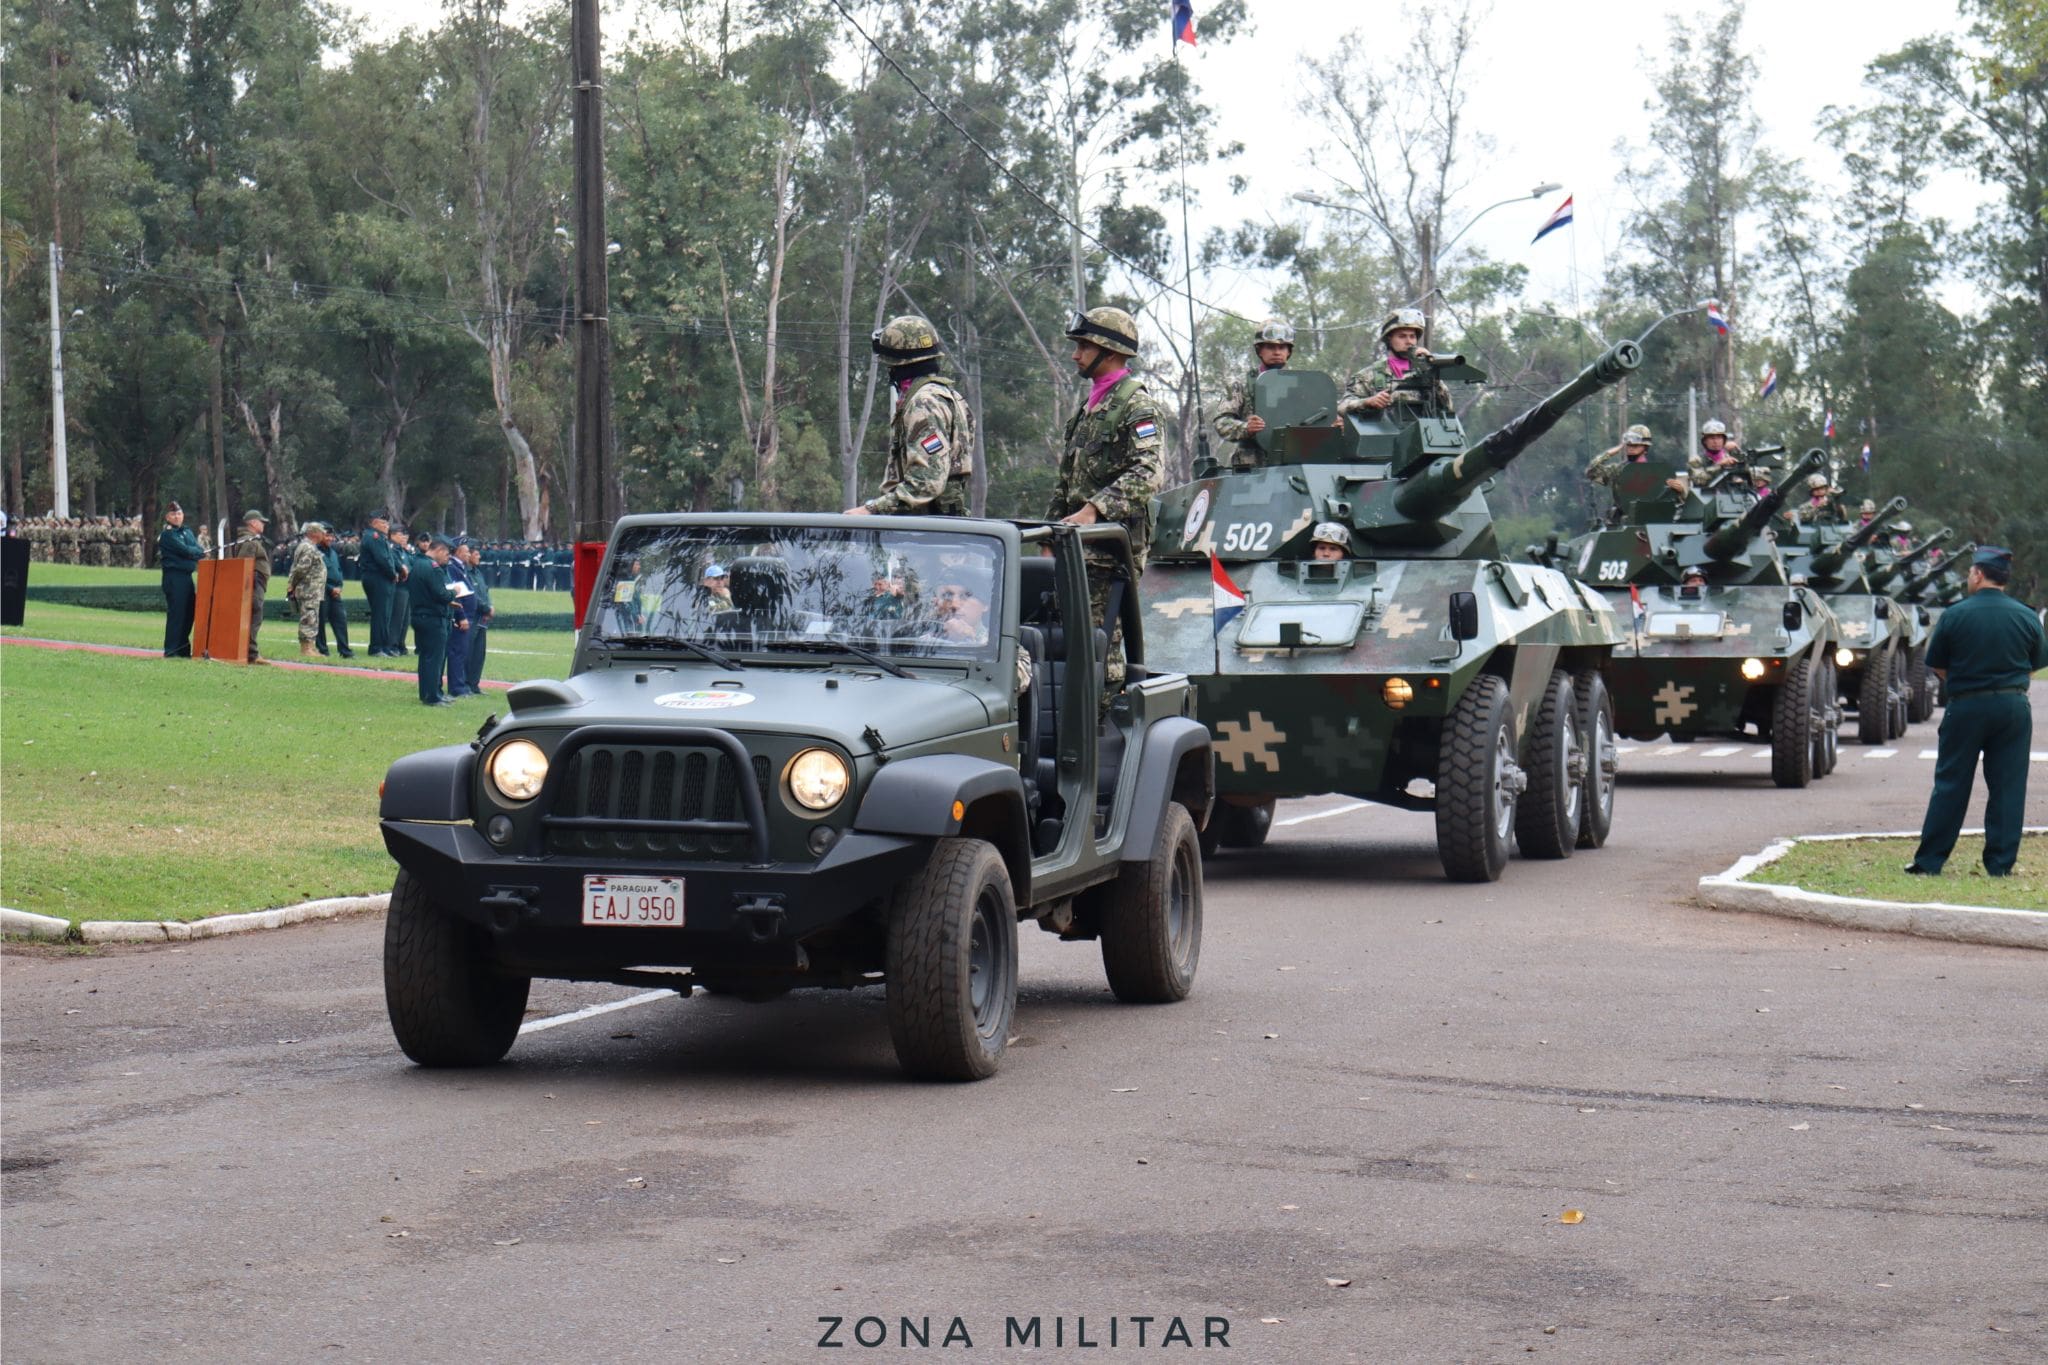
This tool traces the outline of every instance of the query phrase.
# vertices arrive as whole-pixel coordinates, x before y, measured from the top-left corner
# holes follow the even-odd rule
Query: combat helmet
[[[937,358],[941,352],[936,332],[928,321],[915,315],[902,315],[892,319],[871,334],[871,347],[874,353],[892,366],[909,364]]]
[[[1405,307],[1391,311],[1383,321],[1380,330],[1380,340],[1384,345],[1395,330],[1412,329],[1420,335],[1426,331],[1427,319],[1421,309]]]
[[[1623,445],[1637,444],[1647,446],[1652,445],[1652,437],[1649,428],[1642,424],[1634,424],[1626,428],[1622,436]]]
[[[1834,491],[1828,475],[1821,473],[1816,473],[1808,476],[1806,486],[1811,493],[1825,493]]]
[[[1866,498],[1861,501],[1858,514],[1867,517],[1874,517],[1877,512],[1877,505],[1873,499]]]
[[[1253,335],[1251,344],[1255,354],[1261,345],[1284,345],[1292,351],[1295,344],[1295,330],[1290,324],[1280,318],[1267,318],[1258,328]]]
[[[1699,436],[1703,439],[1708,436],[1715,435],[1720,435],[1725,437],[1728,433],[1726,425],[1718,419],[1711,419],[1701,425],[1699,429]]]
[[[1090,343],[1122,356],[1136,356],[1138,348],[1138,334],[1137,325],[1132,315],[1121,309],[1105,306],[1075,313],[1064,334],[1068,339]]]
[[[1352,539],[1349,529],[1337,522],[1322,522],[1314,526],[1311,535],[1311,544],[1320,543],[1329,543],[1340,547],[1349,552],[1352,546]]]

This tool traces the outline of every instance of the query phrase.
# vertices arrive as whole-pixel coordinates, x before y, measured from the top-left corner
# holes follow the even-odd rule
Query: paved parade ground
[[[1493,887],[1443,882],[1428,817],[1330,799],[1283,804],[1270,845],[1209,862],[1203,959],[1193,998],[1170,1008],[1113,1004],[1094,950],[1026,930],[1017,1037],[998,1077],[968,1087],[909,1084],[895,1070],[879,993],[802,995],[761,1007],[698,996],[562,1018],[634,990],[537,983],[527,1036],[499,1069],[430,1074],[402,1059],[384,1018],[376,918],[148,950],[11,950],[5,957],[5,1357],[23,1361],[791,1360],[816,1358],[821,1339],[929,1343],[1003,1358],[1007,1331],[1038,1331],[1038,1358],[1096,1358],[1155,1354],[1178,1316],[1194,1351],[1256,1361],[1584,1359],[2038,1360],[2048,1353],[2048,962],[2040,953],[1868,934],[1698,908],[1693,884],[1778,834],[1918,827],[1935,727],[1921,725],[1883,757],[1846,745],[1839,774],[1802,792],[1778,792],[1750,751],[1629,754],[1611,846],[1558,864],[1515,861]],[[2048,763],[2035,763],[2031,808],[2048,812]]]

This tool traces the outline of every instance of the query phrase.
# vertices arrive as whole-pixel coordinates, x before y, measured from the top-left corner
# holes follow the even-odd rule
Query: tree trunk
[[[268,511],[276,525],[296,531],[297,523],[290,480],[284,467],[281,451],[281,398],[271,394],[266,421],[260,421],[247,399],[237,391],[236,403],[245,425],[261,454]]]
[[[458,477],[454,482],[454,500],[455,534],[466,537],[468,533],[467,508],[467,494],[461,481]]]
[[[778,356],[780,298],[789,243],[789,224],[795,210],[790,195],[795,156],[795,148],[787,141],[778,149],[774,183],[777,197],[764,338],[761,421],[757,438],[756,476],[759,506],[772,509],[778,501],[779,420],[777,416],[775,390]]]
[[[841,483],[840,505],[850,507],[859,502],[859,446],[854,440],[851,398],[852,310],[857,272],[860,214],[849,212],[841,249],[841,277],[838,303],[837,386],[837,417]]]
[[[225,420],[224,375],[225,332],[217,323],[209,327],[208,343],[211,354],[211,367],[208,423],[211,447],[210,481],[212,497],[208,514],[216,528],[224,522],[230,531],[237,523],[236,514],[230,510],[224,449]]]
[[[396,467],[403,422],[395,417],[387,422],[382,436],[380,474],[379,482],[384,506],[393,520],[403,523],[405,519],[405,506],[406,486],[398,479]]]
[[[489,322],[488,356],[494,404],[512,459],[525,538],[531,540],[544,539],[545,517],[540,490],[540,480],[534,453],[513,415],[510,372],[512,363],[509,329],[503,314],[496,314]]]

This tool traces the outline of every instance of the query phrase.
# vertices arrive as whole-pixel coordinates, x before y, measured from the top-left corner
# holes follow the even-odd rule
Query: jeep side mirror
[[[1782,615],[1783,626],[1788,632],[1797,631],[1801,627],[1803,619],[1803,611],[1802,604],[1796,600],[1791,600],[1784,604]]]
[[[1461,642],[1475,639],[1479,633],[1479,614],[1476,594],[1469,591],[1460,591],[1449,594],[1449,607],[1451,634],[1453,639]]]
[[[1890,613],[1890,600],[1879,596],[1874,603],[1875,615],[1880,619],[1888,618]]]

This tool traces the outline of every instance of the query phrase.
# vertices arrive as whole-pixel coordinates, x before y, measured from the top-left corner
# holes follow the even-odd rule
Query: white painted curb
[[[1952,941],[2048,950],[2048,912],[1954,905],[1940,902],[1892,902],[1828,895],[1794,887],[1746,881],[1755,871],[1789,852],[1797,843],[1872,838],[1917,839],[1917,832],[1804,836],[1776,841],[1757,854],[1744,856],[1724,872],[1699,879],[1700,899],[1717,910],[1765,913],[1852,928],[1902,933]],[[2048,833],[2048,827],[2028,827],[2025,834]],[[1981,828],[1963,833],[1982,834]]]
[[[386,911],[390,901],[389,892],[366,896],[328,898],[275,909],[217,916],[186,923],[167,921],[88,921],[78,925],[80,939],[88,943],[185,941],[276,928],[314,920],[326,920],[354,914]]]
[[[4,907],[0,907],[0,934],[47,940],[60,941],[68,939],[71,927],[69,920]]]

